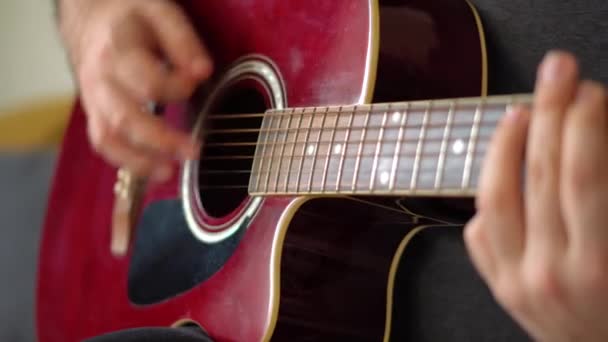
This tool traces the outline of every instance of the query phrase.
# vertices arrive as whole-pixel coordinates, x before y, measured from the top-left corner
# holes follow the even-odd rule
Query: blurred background
[[[0,209],[0,341],[35,341],[35,285],[38,243],[45,211],[49,186],[53,175],[55,159],[74,95],[74,88],[69,68],[60,43],[54,20],[53,0],[1,0],[0,5]]]

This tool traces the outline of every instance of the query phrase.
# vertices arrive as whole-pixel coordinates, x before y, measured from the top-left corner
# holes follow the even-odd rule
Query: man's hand
[[[88,118],[88,133],[93,148],[115,166],[123,166],[141,176],[150,176],[157,180],[164,180],[170,176],[172,160],[197,157],[197,143],[184,133],[170,127],[161,119],[147,111],[146,104],[152,102],[166,103],[186,99],[200,82],[210,75],[213,64],[182,10],[170,0],[61,0],[59,12],[61,32],[76,74],[81,96]]]
[[[520,108],[508,113],[494,135],[492,144],[484,163],[477,200],[477,214],[465,228],[465,239],[474,263],[499,303],[538,341],[608,341],[608,118],[606,90],[599,84],[588,81],[579,82],[576,62],[570,54],[553,52],[546,57],[539,71],[533,106],[530,111]]]

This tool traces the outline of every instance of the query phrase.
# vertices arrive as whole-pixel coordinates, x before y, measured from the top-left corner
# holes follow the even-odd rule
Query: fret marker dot
[[[398,123],[400,119],[401,115],[400,112],[394,112],[391,119],[393,123]]]
[[[337,144],[335,145],[333,150],[335,154],[340,154],[342,151],[342,146],[341,144]]]
[[[381,184],[386,185],[388,183],[389,179],[389,173],[385,171],[380,174],[380,180]]]
[[[315,146],[312,144],[307,147],[307,153],[308,155],[312,155],[315,151]]]
[[[452,147],[452,149],[453,153],[459,155],[463,153],[465,148],[465,145],[461,138],[455,141]]]

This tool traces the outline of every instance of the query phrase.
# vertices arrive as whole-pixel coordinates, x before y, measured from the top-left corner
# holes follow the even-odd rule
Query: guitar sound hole
[[[229,89],[208,114],[203,129],[203,147],[199,167],[200,198],[203,207],[208,215],[218,218],[226,216],[233,212],[247,197],[247,191],[255,148],[262,119],[262,114],[267,108],[267,99],[261,92],[256,89],[257,83],[244,81]]]

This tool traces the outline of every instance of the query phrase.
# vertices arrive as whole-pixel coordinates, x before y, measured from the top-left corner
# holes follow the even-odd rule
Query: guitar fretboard
[[[263,120],[250,177],[249,192],[254,195],[289,194],[411,194],[415,193],[469,195],[475,191],[482,163],[494,129],[510,105],[531,102],[528,95],[513,95],[481,98],[410,102],[338,107],[295,108],[278,111],[268,111]]]

